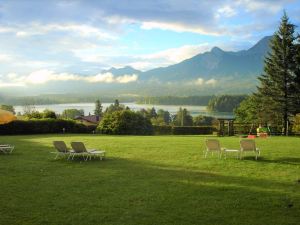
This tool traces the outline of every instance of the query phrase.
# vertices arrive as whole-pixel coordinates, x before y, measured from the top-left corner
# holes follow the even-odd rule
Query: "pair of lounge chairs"
[[[67,157],[68,160],[71,159],[73,160],[75,156],[81,156],[86,162],[88,159],[91,160],[93,156],[94,157],[99,157],[101,161],[105,156],[105,151],[101,150],[91,149],[86,149],[84,143],[80,142],[71,142],[72,149],[68,149],[64,141],[54,141],[53,144],[57,151],[58,152],[51,152],[55,154],[56,154],[55,160],[56,159],[61,156],[63,157]]]
[[[5,154],[11,154],[14,149],[14,146],[7,144],[0,144],[0,152],[4,153]]]
[[[221,148],[220,143],[217,139],[208,139],[206,140],[206,144],[205,159],[210,151],[213,155],[213,152],[217,152],[219,156],[219,158],[221,158],[223,153],[225,154],[225,159],[227,155],[227,153],[232,152],[236,152],[237,154],[237,158],[238,158],[242,159],[246,151],[247,152],[254,152],[256,161],[260,155],[260,151],[259,148],[257,148],[254,140],[245,139],[241,140],[240,141],[240,148],[239,150],[233,149]]]

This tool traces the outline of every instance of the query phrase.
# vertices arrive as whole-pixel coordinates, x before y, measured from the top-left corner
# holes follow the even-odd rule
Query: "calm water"
[[[157,110],[161,109],[169,111],[171,114],[175,114],[178,111],[179,107],[185,108],[189,111],[192,116],[202,115],[219,117],[220,118],[231,118],[234,116],[230,113],[210,113],[206,111],[206,106],[188,106],[182,105],[184,106],[172,105],[155,105],[137,104],[133,102],[128,102],[130,103],[121,103],[126,106],[127,106],[131,109],[137,111],[143,108],[145,109],[154,107]],[[40,105],[35,105],[35,109],[38,111],[42,112],[43,110],[48,109],[52,110],[59,114],[60,114],[66,109],[83,109],[86,116],[90,113],[93,114],[94,109],[95,107],[95,103],[67,103],[66,104],[62,104]],[[18,112],[23,113],[23,106],[15,106],[15,110],[18,114]],[[112,103],[102,103],[104,110]]]

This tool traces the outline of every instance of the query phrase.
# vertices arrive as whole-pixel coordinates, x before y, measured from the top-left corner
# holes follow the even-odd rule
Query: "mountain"
[[[261,73],[263,68],[264,58],[269,49],[269,42],[272,36],[267,36],[260,40],[259,42],[249,49],[235,52],[225,51],[217,47],[212,48],[211,51],[200,54],[176,64],[170,66],[153,69],[140,74],[140,79],[145,81],[153,79],[165,82],[168,81],[174,81],[189,80],[201,77],[205,79],[231,77],[237,77],[241,78],[246,77],[256,77]]]
[[[129,66],[125,66],[127,67],[119,68],[115,68],[113,67],[107,70],[102,70],[101,73],[111,73],[116,76],[120,76],[124,75],[135,74],[139,75],[142,72],[140,71],[135,69]]]

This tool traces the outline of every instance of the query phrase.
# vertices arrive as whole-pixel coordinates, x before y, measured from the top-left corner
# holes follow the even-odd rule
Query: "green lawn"
[[[203,158],[204,141],[206,137],[200,136],[110,136],[84,135],[36,135],[34,136],[0,136],[0,143],[11,143],[17,147],[11,156],[0,154],[0,224],[7,225],[17,224],[60,225],[110,224],[131,225],[151,224],[155,225],[174,224],[190,225],[201,224],[217,225],[226,224],[256,224],[260,225],[271,224],[299,224],[300,218],[300,138],[273,137],[266,139],[256,139],[257,145],[261,148],[262,156],[258,162],[252,157],[246,157],[243,161],[231,158],[221,160],[216,157]],[[63,159],[54,160],[52,144],[52,140],[65,140],[68,144],[72,141],[84,141],[88,147],[106,149],[108,158],[104,161],[94,160],[86,162],[81,160],[68,161]],[[234,137],[218,138],[225,148],[239,148],[239,138]]]

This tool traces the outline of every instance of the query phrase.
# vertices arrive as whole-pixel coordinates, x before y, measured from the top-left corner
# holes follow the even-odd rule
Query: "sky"
[[[9,88],[13,86],[24,86],[37,85],[55,81],[76,81],[97,83],[126,83],[138,81],[136,73],[117,77],[110,73],[101,73],[102,70],[112,67],[118,68],[128,66],[144,71],[154,68],[174,64],[200,53],[208,51],[216,45],[224,50],[238,51],[249,48],[263,37],[274,33],[285,10],[294,24],[300,27],[300,0],[166,0],[68,0],[0,0],[0,88]]]

